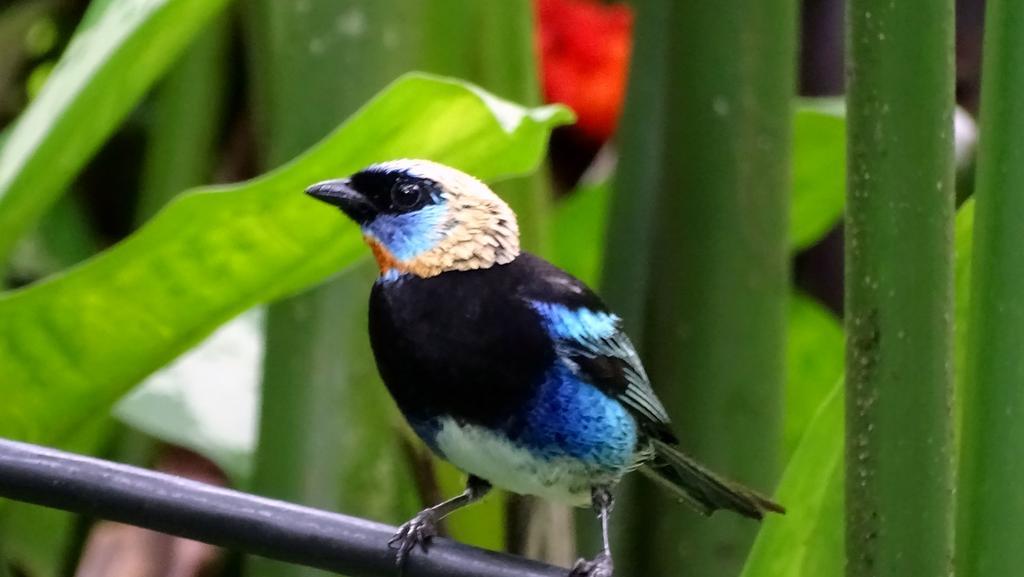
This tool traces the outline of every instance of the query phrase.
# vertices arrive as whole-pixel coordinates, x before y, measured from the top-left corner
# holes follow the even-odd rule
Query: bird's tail
[[[641,469],[646,476],[665,488],[702,514],[707,516],[719,509],[728,509],[754,519],[762,519],[765,512],[785,513],[785,508],[750,489],[717,476],[674,447],[662,441],[652,440],[656,457]]]

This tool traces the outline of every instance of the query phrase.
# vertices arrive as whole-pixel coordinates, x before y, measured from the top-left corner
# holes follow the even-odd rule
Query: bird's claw
[[[401,569],[407,559],[409,552],[418,545],[425,553],[429,542],[437,533],[437,521],[431,511],[423,511],[401,526],[398,531],[388,542],[389,547],[396,551],[396,563]]]
[[[603,551],[592,560],[579,559],[575,564],[568,577],[612,577],[613,573],[613,565],[611,557]]]

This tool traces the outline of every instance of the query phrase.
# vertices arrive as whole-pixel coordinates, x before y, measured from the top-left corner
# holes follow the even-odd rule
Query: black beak
[[[346,178],[319,182],[307,188],[306,193],[315,198],[324,202],[338,207],[347,215],[360,224],[367,222],[373,218],[377,212],[375,207],[367,198],[352,187],[350,179]]]

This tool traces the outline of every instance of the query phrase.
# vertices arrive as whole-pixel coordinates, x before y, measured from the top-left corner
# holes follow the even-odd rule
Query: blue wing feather
[[[583,306],[575,306],[538,300],[530,300],[530,305],[540,316],[548,333],[556,344],[556,350],[562,360],[569,364],[589,382],[613,394],[627,407],[650,423],[666,428],[669,423],[669,418],[662,404],[655,394],[636,351],[626,334],[622,331],[620,319],[612,313]]]

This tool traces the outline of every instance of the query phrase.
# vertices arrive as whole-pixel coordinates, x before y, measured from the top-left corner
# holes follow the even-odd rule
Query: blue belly
[[[540,456],[550,458],[567,457],[579,460],[587,465],[608,470],[617,470],[632,466],[635,457],[637,438],[636,422],[621,403],[576,377],[568,367],[560,365],[550,372],[534,398],[528,404],[522,414],[521,428],[515,432],[513,440]]]

